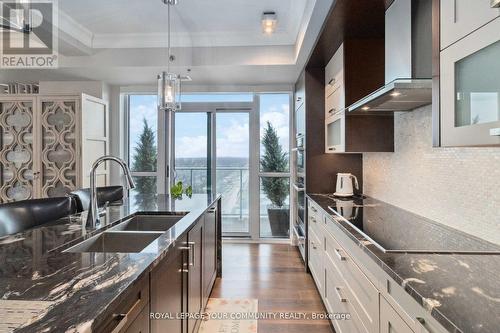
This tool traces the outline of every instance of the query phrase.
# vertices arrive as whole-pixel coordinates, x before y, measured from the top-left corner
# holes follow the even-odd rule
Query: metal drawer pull
[[[492,128],[494,129],[490,129],[489,133],[491,137],[492,136],[500,136],[500,128]]]
[[[195,264],[195,247],[196,243],[194,242],[189,242],[187,243],[190,249],[189,252],[189,266],[194,266]]]
[[[330,114],[336,111],[336,109],[334,108],[331,109],[327,112]]]
[[[314,242],[312,241],[311,240],[311,244],[313,248],[313,249],[317,249],[317,248]]]
[[[119,333],[124,328],[127,323],[129,319],[129,316],[134,312],[135,312],[136,308],[140,306],[141,302],[141,294],[139,294],[139,296],[137,300],[129,310],[127,313],[123,314],[113,314],[113,318],[115,319],[119,319],[120,320],[117,326],[113,329],[112,333]]]
[[[416,317],[418,325],[422,328],[422,332],[426,332],[431,333],[427,328],[426,326],[427,326],[424,318],[418,317]]]
[[[316,219],[314,217],[310,217],[311,221],[315,223],[317,223]]]
[[[338,260],[344,261],[347,259],[345,258],[347,257],[343,256],[342,257],[341,250],[336,248],[335,249],[336,256],[340,259]]]
[[[335,82],[335,78],[332,78],[328,83],[328,85],[330,85]]]
[[[336,150],[336,148],[332,147],[330,147],[329,150],[332,151]]]
[[[315,207],[311,206],[311,210],[316,213],[317,211],[317,209]]]
[[[335,291],[339,299],[339,301],[343,303],[343,302],[347,302],[347,299],[342,296],[340,292],[341,290],[341,288],[339,287],[335,287]]]

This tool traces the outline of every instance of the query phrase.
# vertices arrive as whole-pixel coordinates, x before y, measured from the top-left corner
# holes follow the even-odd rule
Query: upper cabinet
[[[444,49],[454,43],[478,29],[496,18],[500,15],[499,1],[491,0],[441,0],[440,22],[441,28],[441,49]]]
[[[365,113],[349,114],[346,107],[384,84],[384,39],[348,39],[342,44],[335,53],[325,68],[325,78],[324,82],[325,88],[325,153],[389,152],[394,151],[393,134],[393,114],[371,114]]]
[[[485,146],[500,145],[500,61],[500,25],[499,8],[490,8],[490,0],[472,0],[454,1],[441,1],[441,46],[447,46],[440,54],[440,132],[441,146]]]

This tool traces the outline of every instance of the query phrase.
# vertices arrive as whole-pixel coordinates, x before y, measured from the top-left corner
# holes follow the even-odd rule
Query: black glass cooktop
[[[346,223],[381,250],[385,252],[429,253],[484,254],[500,254],[500,246],[475,237],[460,231],[430,220],[397,207],[369,197],[361,197],[341,198],[330,195],[316,195],[315,199],[320,196],[326,200],[322,204],[328,207],[340,223]]]

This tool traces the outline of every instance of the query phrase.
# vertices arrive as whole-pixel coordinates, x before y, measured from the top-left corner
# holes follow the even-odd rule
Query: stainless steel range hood
[[[414,109],[432,103],[432,0],[395,0],[391,6],[386,10],[385,23],[385,85],[379,89],[348,107],[348,111],[357,113],[378,112],[410,111]]]

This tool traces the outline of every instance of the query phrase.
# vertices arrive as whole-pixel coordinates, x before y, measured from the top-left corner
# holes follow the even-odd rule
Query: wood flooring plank
[[[280,244],[239,244],[223,243],[222,253],[223,263],[223,272],[222,277],[216,281],[211,297],[224,298],[257,298],[259,303],[259,312],[302,312],[308,315],[315,313],[322,313],[326,311],[311,276],[305,270],[303,262],[296,247]],[[258,328],[258,333],[279,333],[283,332],[292,333],[298,332],[333,333],[333,328],[328,320],[303,320],[268,319],[259,321]]]

